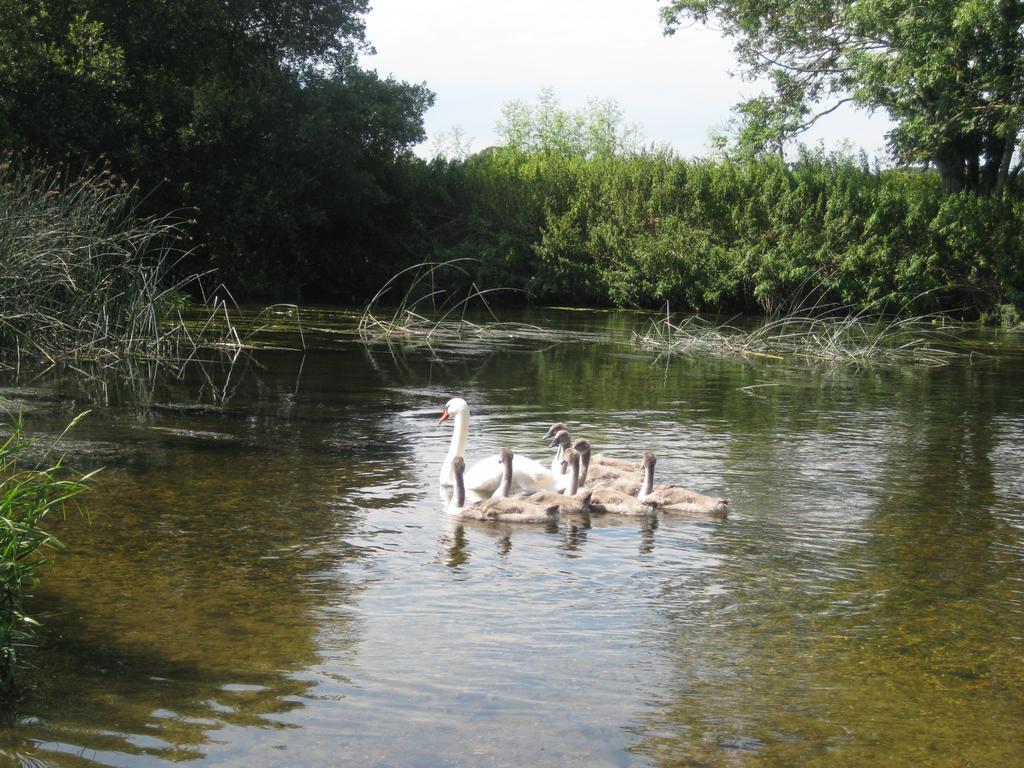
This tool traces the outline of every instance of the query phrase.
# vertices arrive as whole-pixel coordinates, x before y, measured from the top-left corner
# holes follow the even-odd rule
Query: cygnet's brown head
[[[589,442],[583,438],[579,438],[573,442],[572,446],[578,454],[584,457],[589,456],[591,449]]]
[[[465,459],[461,456],[456,456],[452,461],[452,469],[454,476],[459,477],[463,475],[465,468]]]
[[[574,466],[578,467],[580,460],[580,456],[577,451],[570,447],[565,450],[564,457],[565,462],[570,466]]]
[[[655,455],[652,451],[648,451],[643,454],[642,467],[649,467],[653,470],[656,464],[657,460]]]
[[[512,464],[514,454],[511,448],[503,447],[499,453],[499,463],[508,465]]]
[[[544,438],[551,438],[555,435],[562,430],[568,431],[568,426],[564,423],[559,421],[552,424],[544,436]]]
[[[561,429],[555,435],[549,447],[560,447],[564,450],[569,448],[572,442],[570,434],[567,430]]]

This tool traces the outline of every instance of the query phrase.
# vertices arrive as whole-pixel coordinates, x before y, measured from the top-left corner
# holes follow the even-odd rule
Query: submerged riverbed
[[[53,521],[71,551],[58,556],[28,605],[43,626],[22,678],[28,693],[0,725],[0,764],[146,767],[159,764],[415,766],[1007,766],[1024,762],[1024,343],[1012,334],[970,335],[960,349],[974,352],[941,367],[851,367],[759,358],[657,357],[627,343],[649,320],[630,314],[546,311],[524,317],[544,330],[533,337],[407,345],[364,344],[343,333],[351,319],[326,312],[236,360],[209,352],[180,370],[8,373],[0,391],[43,444],[77,413],[92,409],[63,445],[71,464],[105,468],[84,500],[91,517]],[[459,395],[471,404],[469,461],[505,446],[547,460],[546,428],[559,418],[601,450],[628,458],[647,448],[658,453],[658,478],[733,500],[728,522],[595,518],[590,526],[505,526],[452,522],[438,497],[437,473],[452,431],[436,421],[447,398]]]

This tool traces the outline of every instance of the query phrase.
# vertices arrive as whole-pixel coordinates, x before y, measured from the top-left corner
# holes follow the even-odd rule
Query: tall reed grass
[[[0,165],[0,353],[8,362],[26,355],[50,359],[91,358],[105,360],[165,354],[183,339],[171,321],[185,285],[195,278],[176,280],[171,277],[176,263],[188,252],[179,217],[142,217],[138,215],[139,193],[104,170],[90,170],[78,176],[61,170],[36,168],[4,161]]]
[[[64,547],[60,541],[42,525],[51,512],[63,512],[68,502],[87,488],[86,484],[95,472],[71,480],[58,460],[43,468],[24,468],[21,463],[25,450],[33,443],[24,437],[22,421],[18,419],[8,426],[10,434],[0,446],[0,707],[7,700],[14,686],[19,649],[29,642],[36,622],[24,613],[24,600],[27,590],[37,583],[39,569],[48,562],[47,553]]]

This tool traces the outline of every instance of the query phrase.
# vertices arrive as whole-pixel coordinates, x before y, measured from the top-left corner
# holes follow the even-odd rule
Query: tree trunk
[[[965,187],[966,180],[965,175],[965,159],[954,152],[947,149],[933,159],[939,172],[942,191],[946,194],[955,194],[961,192]]]
[[[967,171],[966,176],[966,185],[968,189],[977,192],[988,192],[983,187],[981,180],[980,165],[980,159],[978,154],[970,155],[966,158]]]
[[[1002,193],[1006,186],[1009,175],[1010,164],[1017,142],[1017,130],[1013,130],[1011,134],[1006,137],[998,170],[997,178],[994,190],[994,194],[998,196]]]

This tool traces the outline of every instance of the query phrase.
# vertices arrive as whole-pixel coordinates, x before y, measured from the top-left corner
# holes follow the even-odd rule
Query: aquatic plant
[[[28,642],[36,622],[25,614],[23,605],[27,590],[37,583],[39,570],[47,561],[47,552],[62,549],[64,545],[42,525],[51,512],[63,512],[67,503],[88,488],[86,484],[95,472],[73,479],[68,477],[60,460],[45,468],[22,468],[18,460],[33,442],[24,437],[22,420],[18,418],[9,426],[10,434],[0,446],[0,694],[7,694],[14,686],[17,661],[17,649]],[[8,699],[0,696],[0,703]]]
[[[646,332],[630,334],[633,346],[663,354],[701,353],[838,363],[944,365],[958,355],[952,338],[943,338],[930,315],[910,315],[905,305],[884,313],[880,308],[890,308],[889,302],[877,302],[865,308],[828,303],[829,276],[815,273],[791,290],[790,299],[766,319],[742,329],[731,320],[716,323],[695,315],[686,315],[680,320],[674,319],[667,303],[663,317],[652,320]],[[424,262],[395,274],[380,290],[359,316],[358,331],[361,339],[426,343],[471,339],[486,341],[536,340],[557,342],[586,340],[590,334],[574,331],[572,335],[523,323],[501,322],[488,303],[487,295],[499,289],[482,290],[471,280],[469,270],[459,262],[474,260],[460,259],[448,262]],[[450,290],[451,282],[443,279],[444,270],[455,270],[468,284],[461,293]],[[393,294],[399,298],[390,306],[385,301]]]
[[[1002,304],[997,307],[999,320],[1000,324],[1005,328],[1015,328],[1021,325],[1021,318],[1020,311],[1012,304]]]
[[[549,336],[553,333],[529,324],[501,322],[489,304],[488,296],[501,292],[516,292],[515,288],[497,288],[481,289],[471,278],[465,263],[478,261],[470,258],[458,258],[441,262],[425,262],[408,267],[393,275],[378,291],[363,310],[358,322],[358,334],[365,339],[441,341],[475,337],[496,336],[500,337]]]
[[[104,170],[89,170],[79,176],[57,169],[36,168],[0,162],[0,353],[10,361],[27,356],[56,360],[90,358],[104,360],[169,354],[190,337],[175,319],[181,304],[182,289],[198,277],[173,278],[175,265],[188,253],[179,217],[138,217],[138,191]]]
[[[646,333],[633,335],[634,343],[641,348],[671,355],[695,353],[744,356],[778,359],[798,359],[815,362],[871,365],[900,363],[933,366],[945,365],[960,353],[945,346],[937,346],[937,332],[927,316],[892,318],[853,309],[820,306],[809,312],[797,312],[769,318],[749,329],[742,329],[727,322],[710,322],[695,314],[675,322],[667,309],[665,316],[652,322]]]

